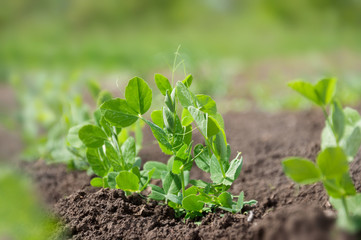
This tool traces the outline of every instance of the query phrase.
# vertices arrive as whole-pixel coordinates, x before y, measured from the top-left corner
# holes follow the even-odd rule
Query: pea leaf
[[[149,198],[154,200],[159,201],[165,200],[165,197],[166,195],[164,191],[161,187],[151,184],[148,185],[150,185],[152,189],[151,194],[148,195]]]
[[[232,199],[232,195],[228,192],[224,192],[222,193],[218,196],[217,200],[220,202],[221,206],[228,208],[232,208],[232,203],[233,205]]]
[[[164,102],[165,102],[166,106],[168,107],[170,111],[174,113],[175,111],[175,102],[174,100],[176,99],[172,99],[171,96],[170,96],[168,91],[167,91]]]
[[[121,190],[126,191],[134,192],[138,190],[139,188],[139,178],[134,173],[127,171],[120,171],[118,174],[117,178],[116,176],[116,181],[117,185]]]
[[[108,157],[109,162],[115,171],[118,171],[123,170],[121,164],[121,156],[119,156],[117,151],[114,149],[113,145],[108,142],[106,142],[105,144],[105,148],[107,159]]]
[[[217,120],[210,116],[208,116],[207,131],[207,136],[210,137],[214,136],[215,135],[219,132],[221,128],[218,123]]]
[[[288,82],[288,86],[292,88],[294,90],[298,92],[305,97],[310,100],[317,105],[321,105],[322,103],[319,98],[315,90],[314,86],[310,83],[302,81],[293,81],[289,83]]]
[[[92,179],[90,183],[92,185],[90,186],[97,187],[103,187],[103,179],[98,177],[96,177]]]
[[[168,140],[167,134],[158,126],[151,122],[145,119],[142,119],[151,129],[154,136],[160,144],[164,146],[168,151],[172,151],[172,147]]]
[[[168,171],[167,167],[168,166],[163,163],[154,161],[148,161],[143,165],[144,170],[151,171],[149,170],[155,169],[155,170],[152,177],[154,179],[161,179],[162,173]]]
[[[355,126],[361,119],[361,117],[359,113],[355,110],[351,108],[347,107],[343,110],[345,116],[346,124],[346,125]]]
[[[181,174],[181,167],[183,166],[183,162],[179,160],[174,160],[173,166],[172,169],[172,173],[177,174]]]
[[[200,131],[205,138],[208,139],[207,131],[208,123],[208,114],[205,113],[192,106],[191,105],[188,109],[188,110],[195,121]]]
[[[317,158],[317,164],[319,167],[323,175],[327,178],[333,178],[341,176],[346,172],[348,172],[348,164],[347,157],[341,147],[331,147],[327,148],[320,153]]]
[[[202,202],[203,200],[201,196],[193,194],[191,194],[189,195],[183,199],[182,204],[183,208],[189,211],[200,211],[203,209],[204,203]]]
[[[182,124],[183,126],[187,126],[191,124],[194,120],[192,116],[186,108],[183,108],[181,119],[182,119]]]
[[[282,162],[283,169],[286,175],[294,181],[301,184],[309,184],[314,183],[320,180],[321,180],[321,173],[320,171],[314,163],[307,159],[299,158],[295,157],[291,157],[284,160]]]
[[[229,168],[226,173],[226,179],[224,179],[222,183],[226,185],[232,185],[233,182],[237,179],[240,174],[242,168],[243,162],[243,158],[242,156],[239,160],[238,157],[238,155],[236,158],[232,160]]]
[[[172,91],[172,87],[168,79],[164,76],[160,74],[155,74],[155,81],[158,88],[162,94],[163,95],[165,96],[168,89],[169,93],[170,92]]]
[[[193,77],[190,73],[182,82],[188,89],[191,85],[193,80]]]
[[[148,111],[151,105],[152,99],[152,91],[146,82],[142,79],[138,77],[134,77],[134,78],[130,80],[125,90],[125,97],[128,104],[133,110],[139,114],[143,114]]]
[[[84,125],[79,131],[79,136],[80,140],[84,143],[84,145],[88,147],[93,148],[101,147],[104,143],[105,140],[107,140],[107,137],[103,130],[97,126],[93,125]]]
[[[176,89],[178,99],[183,107],[186,108],[187,108],[190,106],[197,106],[197,102],[196,98],[182,82],[177,82]]]
[[[336,138],[340,141],[344,133],[345,127],[345,117],[341,106],[339,102],[335,101],[334,100],[332,107],[332,120],[333,128],[335,132]]]
[[[128,164],[132,166],[134,164],[136,155],[136,148],[135,141],[133,137],[129,137],[122,145],[121,147],[121,151],[123,156],[124,161]]]
[[[73,147],[77,148],[81,148],[83,145],[83,143],[79,137],[79,133],[80,129],[84,126],[84,124],[80,124],[70,128],[67,136],[67,140],[68,144],[72,146]]]
[[[109,188],[114,189],[115,189],[117,184],[116,182],[116,178],[118,174],[117,172],[109,172],[106,178],[107,178],[107,181]]]
[[[194,148],[193,152],[195,157],[195,161],[196,163],[199,168],[206,172],[210,172],[210,164],[209,149],[201,144],[197,144]]]
[[[163,123],[163,115],[162,110],[156,110],[151,113],[151,118],[154,123],[155,124],[159,126],[161,128],[163,128],[164,124]]]
[[[174,133],[175,127],[175,121],[174,114],[170,111],[168,107],[163,107],[163,117],[164,125],[167,130],[172,133]]]
[[[217,108],[216,103],[210,96],[201,94],[200,95],[196,95],[196,97],[198,101],[200,108],[200,110],[211,115],[216,115],[217,113]]]
[[[324,105],[325,105],[329,104],[332,100],[335,94],[336,86],[336,79],[330,78],[326,79],[323,79],[318,82],[314,87],[316,93],[320,102]]]
[[[360,147],[361,143],[361,128],[358,126],[356,126],[353,130],[350,136],[346,139],[345,145],[345,151],[348,156],[352,157],[351,160],[355,157]]]
[[[222,175],[221,167],[218,161],[216,156],[213,154],[210,160],[210,168],[211,180],[215,183],[217,184],[222,182],[223,178],[223,173]]]
[[[138,117],[137,112],[132,109],[128,104],[126,100],[117,98],[108,101],[103,104],[102,104],[100,108],[104,115],[104,118],[113,125],[117,127],[127,127],[131,125],[137,121]]]
[[[104,165],[103,161],[102,161],[98,152],[98,149],[90,148],[88,148],[86,154],[88,162],[95,174],[101,177],[104,177],[106,174],[108,170],[107,169]]]

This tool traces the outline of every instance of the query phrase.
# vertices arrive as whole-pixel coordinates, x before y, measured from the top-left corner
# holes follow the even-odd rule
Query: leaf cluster
[[[361,229],[361,217],[360,210],[361,202],[360,193],[357,193],[349,172],[350,168],[349,163],[353,161],[361,145],[361,118],[358,112],[350,108],[342,108],[341,104],[335,99],[336,83],[336,79],[323,79],[314,85],[301,81],[296,81],[289,83],[290,87],[317,105],[322,109],[325,116],[325,126],[322,132],[322,137],[321,150],[318,155],[315,163],[311,160],[298,157],[292,157],[285,159],[282,163],[285,174],[294,181],[300,184],[309,184],[321,182],[330,197],[330,201],[339,213],[338,221],[340,226],[347,230],[356,231]],[[326,110],[329,109],[329,114]]]

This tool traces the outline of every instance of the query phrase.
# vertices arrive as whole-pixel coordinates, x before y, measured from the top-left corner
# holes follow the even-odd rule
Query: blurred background
[[[41,158],[54,162],[67,161],[65,141],[69,128],[90,118],[91,110],[95,105],[91,96],[100,89],[110,89],[116,97],[122,97],[124,85],[132,76],[140,76],[153,85],[153,73],[162,73],[168,77],[175,76],[175,80],[182,80],[186,74],[192,73],[194,77],[194,91],[210,95],[217,100],[220,112],[235,111],[267,111],[296,110],[311,107],[302,98],[288,90],[286,82],[299,78],[314,82],[323,77],[338,77],[338,96],[344,104],[356,105],[361,99],[361,0],[212,0],[174,1],[164,0],[142,1],[138,0],[128,1],[109,0],[101,1],[77,0],[68,1],[60,0],[14,0],[1,2],[0,14],[0,162],[10,163],[19,159],[35,160]],[[2,176],[10,176],[8,171]]]

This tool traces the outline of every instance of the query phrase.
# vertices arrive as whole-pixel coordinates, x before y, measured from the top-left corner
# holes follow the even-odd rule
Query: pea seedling
[[[162,187],[151,185],[152,191],[149,197],[156,200],[164,200],[180,214],[186,213],[186,218],[201,216],[203,212],[218,207],[231,212],[240,212],[244,204],[255,204],[257,201],[244,202],[243,191],[238,197],[238,201],[233,201],[234,197],[227,191],[240,174],[243,160],[239,153],[236,158],[229,162],[231,151],[224,130],[223,118],[217,111],[216,102],[208,95],[195,95],[189,90],[193,79],[190,74],[182,81],[177,82],[175,87],[172,87],[168,79],[160,74],[155,74],[155,83],[164,97],[164,105],[161,110],[153,111],[151,115],[152,121],[142,118],[151,129],[163,152],[171,156],[167,164],[156,162],[146,162],[144,169],[155,169],[153,178],[162,180]],[[210,174],[212,184],[199,180],[189,180],[189,174],[194,162],[201,169]],[[205,145],[199,144],[193,147],[192,134],[192,122],[204,137]],[[179,118],[178,110],[183,110]],[[192,185],[186,188],[188,184]]]
[[[101,106],[94,114],[95,124],[86,124],[80,128],[78,134],[79,138],[87,148],[86,153],[86,158],[93,171],[98,177],[92,179],[91,185],[98,187],[105,187],[122,189],[128,195],[134,192],[139,193],[145,189],[151,178],[154,170],[146,171],[140,171],[141,160],[137,155],[137,150],[136,143],[134,138],[123,134],[125,128],[135,124],[142,114],[149,110],[152,100],[152,91],[144,80],[136,77],[130,80],[125,90],[125,99],[116,98],[110,100],[106,97],[100,100]],[[103,97],[108,95],[104,94]]]
[[[361,229],[361,194],[357,193],[349,173],[349,164],[354,158],[358,151],[361,144],[361,118],[358,112],[350,108],[342,109],[341,105],[334,97],[336,89],[336,79],[323,79],[314,85],[301,81],[296,81],[289,83],[290,87],[320,107],[324,114],[326,121],[325,127],[322,133],[322,138],[321,151],[318,155],[315,163],[307,159],[296,157],[292,157],[285,159],[282,163],[285,174],[294,181],[300,184],[310,184],[318,182],[322,182],[330,198],[330,202],[338,212],[338,225],[347,230],[353,232]],[[330,108],[330,113],[326,112],[328,107]]]

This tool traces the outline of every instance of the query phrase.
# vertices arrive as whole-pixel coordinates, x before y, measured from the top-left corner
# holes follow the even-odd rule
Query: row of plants
[[[338,213],[338,217],[337,221],[339,226],[344,229],[351,232],[356,232],[361,230],[361,193],[357,193],[350,172],[350,165],[356,156],[361,144],[361,116],[357,111],[349,107],[343,108],[340,103],[335,97],[336,87],[336,79],[323,79],[314,85],[301,81],[296,81],[289,83],[290,87],[321,108],[325,118],[325,126],[322,132],[321,141],[321,150],[318,154],[315,162],[299,157],[292,157],[285,159],[282,163],[285,174],[298,184],[313,184],[318,182],[322,183],[329,197],[329,201]]]
[[[193,218],[218,208],[235,213],[240,212],[245,204],[252,205],[258,203],[254,200],[244,202],[244,193],[234,196],[228,191],[241,172],[243,160],[240,153],[230,162],[231,150],[225,134],[223,118],[217,110],[216,102],[208,95],[196,95],[189,89],[194,78],[189,74],[183,81],[179,81],[172,86],[169,80],[160,74],[155,74],[155,82],[160,92],[164,97],[164,103],[161,109],[153,111],[150,120],[143,115],[150,109],[152,102],[152,90],[143,79],[136,77],[130,80],[125,90],[125,99],[117,98],[105,99],[94,113],[94,119],[92,124],[79,125],[71,129],[69,142],[74,149],[85,146],[86,150],[85,156],[92,170],[98,176],[91,180],[91,185],[98,187],[116,188],[123,190],[128,195],[142,192],[149,185],[152,191],[147,198],[165,202],[174,209],[177,215]],[[147,161],[141,170],[141,160],[138,155],[140,144],[136,144],[141,131],[140,127],[138,136],[133,137],[123,133],[130,127],[138,125],[140,121],[148,125],[164,154],[168,155],[169,159],[166,164],[155,161]],[[210,175],[211,183],[198,179],[190,179],[190,172],[194,165]],[[204,143],[195,143],[192,137],[195,130],[199,131],[203,137]],[[150,184],[151,179],[161,179],[161,186]]]

